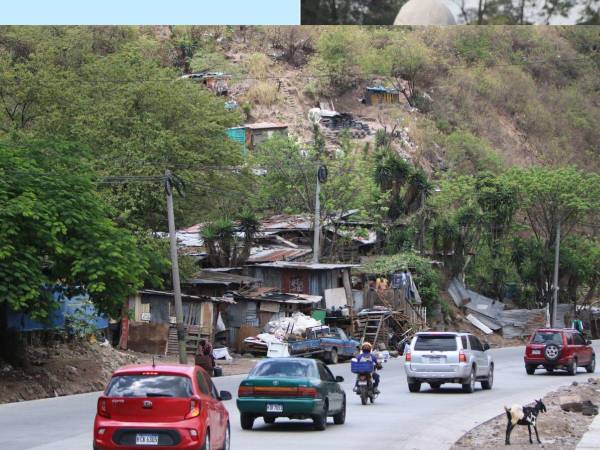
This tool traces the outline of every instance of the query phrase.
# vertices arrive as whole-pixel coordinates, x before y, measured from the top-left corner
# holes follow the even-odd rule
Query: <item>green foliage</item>
[[[454,170],[460,174],[470,174],[488,171],[498,173],[502,166],[500,159],[489,143],[483,139],[479,138],[468,132],[464,131],[455,131],[448,136],[446,140],[446,146],[448,161]]]
[[[253,211],[244,208],[233,220],[228,217],[222,217],[214,221],[205,224],[200,234],[204,240],[208,253],[209,263],[215,267],[235,267],[244,264],[250,255],[250,251],[253,245],[257,234],[260,228],[260,223]],[[237,236],[238,232],[243,233],[243,240]]]
[[[18,144],[2,141],[0,145],[0,278],[4,281],[0,286],[0,302],[7,303],[13,310],[30,312],[34,318],[44,319],[55,306],[40,293],[41,287],[60,283],[65,285],[83,287],[100,311],[115,314],[120,310],[124,299],[142,285],[149,272],[149,261],[146,247],[139,248],[134,235],[116,227],[108,217],[107,210],[96,193],[92,179],[93,173],[86,162],[89,155],[76,146],[45,141],[23,141]]]
[[[190,191],[204,193],[197,185],[223,188],[239,184],[239,178],[225,171],[207,171],[203,166],[223,166],[240,164],[241,156],[237,145],[225,137],[226,128],[240,124],[241,113],[226,111],[222,100],[193,81],[179,80],[175,70],[163,67],[164,53],[158,42],[133,33],[125,36],[113,46],[110,52],[100,57],[95,53],[93,28],[43,27],[32,32],[29,28],[0,29],[0,81],[4,105],[0,113],[0,133],[17,134],[76,142],[91,149],[90,162],[100,175],[162,175],[166,168],[179,167],[178,174],[187,181]],[[166,229],[164,191],[139,184],[103,186],[102,196],[114,209],[118,222],[144,230],[162,230]],[[177,223],[181,223],[183,217],[192,223],[200,217],[199,211],[230,207],[226,197],[206,199],[191,196],[175,202]]]
[[[315,73],[323,76],[320,80],[320,90],[327,95],[337,95],[342,94],[357,85],[361,77],[360,62],[361,47],[365,42],[366,38],[364,29],[349,27],[329,27],[320,34],[316,44],[316,54],[311,61]]]

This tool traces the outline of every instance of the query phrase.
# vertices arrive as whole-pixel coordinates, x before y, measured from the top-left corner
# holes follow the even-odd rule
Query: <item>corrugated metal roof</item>
[[[275,288],[263,287],[265,288],[256,288],[250,291],[236,293],[236,298],[239,300],[247,300],[264,301],[280,303],[295,304],[314,304],[319,302],[322,300],[322,296],[309,295],[305,294],[287,293],[283,293]]]
[[[194,285],[211,284],[218,284],[226,286],[248,284],[260,283],[260,280],[255,278],[230,273],[209,271],[202,271],[195,274],[191,279],[186,281],[186,284]]]
[[[183,300],[188,300],[211,301],[217,303],[226,303],[235,304],[235,301],[231,298],[220,297],[200,296],[185,294],[182,293],[181,296]],[[140,294],[145,294],[158,296],[162,296],[171,298],[175,297],[173,292],[160,291],[156,290],[145,289],[137,292]]]
[[[359,267],[359,265],[353,264],[333,264],[319,263],[297,262],[275,261],[277,262],[257,264],[258,267],[284,268],[291,269],[316,270],[329,270],[344,269],[356,267]]]
[[[247,262],[250,263],[259,263],[281,261],[291,261],[306,255],[313,251],[309,248],[299,248],[277,247],[264,248],[260,247],[261,248],[255,248],[256,252],[250,256]]]
[[[290,215],[283,214],[279,215],[275,215],[261,221],[261,227],[263,231],[286,230],[311,230],[313,227],[313,223],[312,218],[302,215]]]
[[[262,123],[246,124],[245,127],[252,130],[269,129],[281,129],[288,128],[287,124],[271,122],[260,122]]]

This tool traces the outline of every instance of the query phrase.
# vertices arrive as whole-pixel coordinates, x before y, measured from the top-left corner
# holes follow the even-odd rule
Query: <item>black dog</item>
[[[541,399],[535,401],[535,406],[526,406],[514,405],[509,408],[505,407],[508,421],[507,426],[505,444],[510,446],[510,435],[513,429],[517,425],[524,425],[528,426],[529,436],[529,441],[532,445],[531,427],[533,426],[537,438],[537,442],[541,444],[538,433],[536,420],[539,414],[547,411],[546,407]]]

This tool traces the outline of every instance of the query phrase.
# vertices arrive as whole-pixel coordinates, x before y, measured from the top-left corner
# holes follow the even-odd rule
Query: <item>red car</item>
[[[532,375],[539,366],[542,366],[550,373],[557,369],[562,369],[567,370],[570,375],[576,375],[578,367],[585,367],[588,373],[593,373],[595,370],[595,354],[591,342],[584,337],[577,329],[538,329],[531,337],[526,347],[524,359],[527,374]]]
[[[139,365],[125,367],[115,371],[104,393],[98,400],[94,429],[93,450],[155,448],[207,450],[215,449],[230,450],[230,436],[229,413],[221,402],[233,398],[229,392],[223,391],[219,393],[205,371],[197,366],[174,365],[146,366]]]

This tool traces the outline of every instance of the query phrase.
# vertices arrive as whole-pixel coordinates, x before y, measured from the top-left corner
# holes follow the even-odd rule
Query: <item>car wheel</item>
[[[346,413],[346,401],[345,397],[344,397],[342,409],[339,413],[333,416],[334,422],[337,425],[341,425],[345,423]]]
[[[462,384],[462,388],[463,392],[468,393],[473,393],[475,389],[475,369],[472,369],[471,373],[467,380],[464,380],[468,382]]]
[[[250,430],[254,427],[253,426],[255,419],[256,418],[252,415],[248,413],[241,413],[240,416],[241,428],[244,430]]]
[[[336,349],[332,349],[331,351],[327,352],[325,359],[326,359],[326,363],[334,365],[339,363],[339,357]]]
[[[492,364],[490,367],[490,371],[487,379],[481,382],[481,386],[483,390],[491,390],[493,386],[494,376],[494,367]]]
[[[275,423],[276,419],[275,417],[263,417],[264,422],[267,424],[271,424]]]
[[[208,430],[207,430],[205,434],[205,441],[202,447],[201,446],[201,450],[211,450],[210,438],[210,434]]]
[[[595,366],[596,362],[595,359],[595,355],[592,355],[592,360],[589,365],[588,364],[585,368],[588,373],[594,373],[595,371]]]
[[[231,439],[230,430],[230,425],[228,421],[227,425],[224,439],[223,443],[222,450],[230,450],[230,443]]]
[[[327,421],[327,416],[328,418],[327,411],[328,409],[326,404],[323,411],[321,415],[316,415],[312,417],[314,429],[318,431],[322,431],[326,429]]]
[[[528,364],[525,365],[526,373],[529,375],[534,375],[535,371],[537,367],[536,365]]]
[[[567,370],[568,374],[572,376],[576,375],[577,371],[577,360],[575,359],[573,359],[571,363],[568,365]]]
[[[413,383],[409,383],[408,386],[410,392],[413,393],[417,393],[420,391],[421,387],[421,383],[420,382],[417,382]]]
[[[551,361],[552,362],[557,361],[560,357],[561,350],[559,346],[555,344],[547,344],[544,349],[544,355],[547,361]]]

